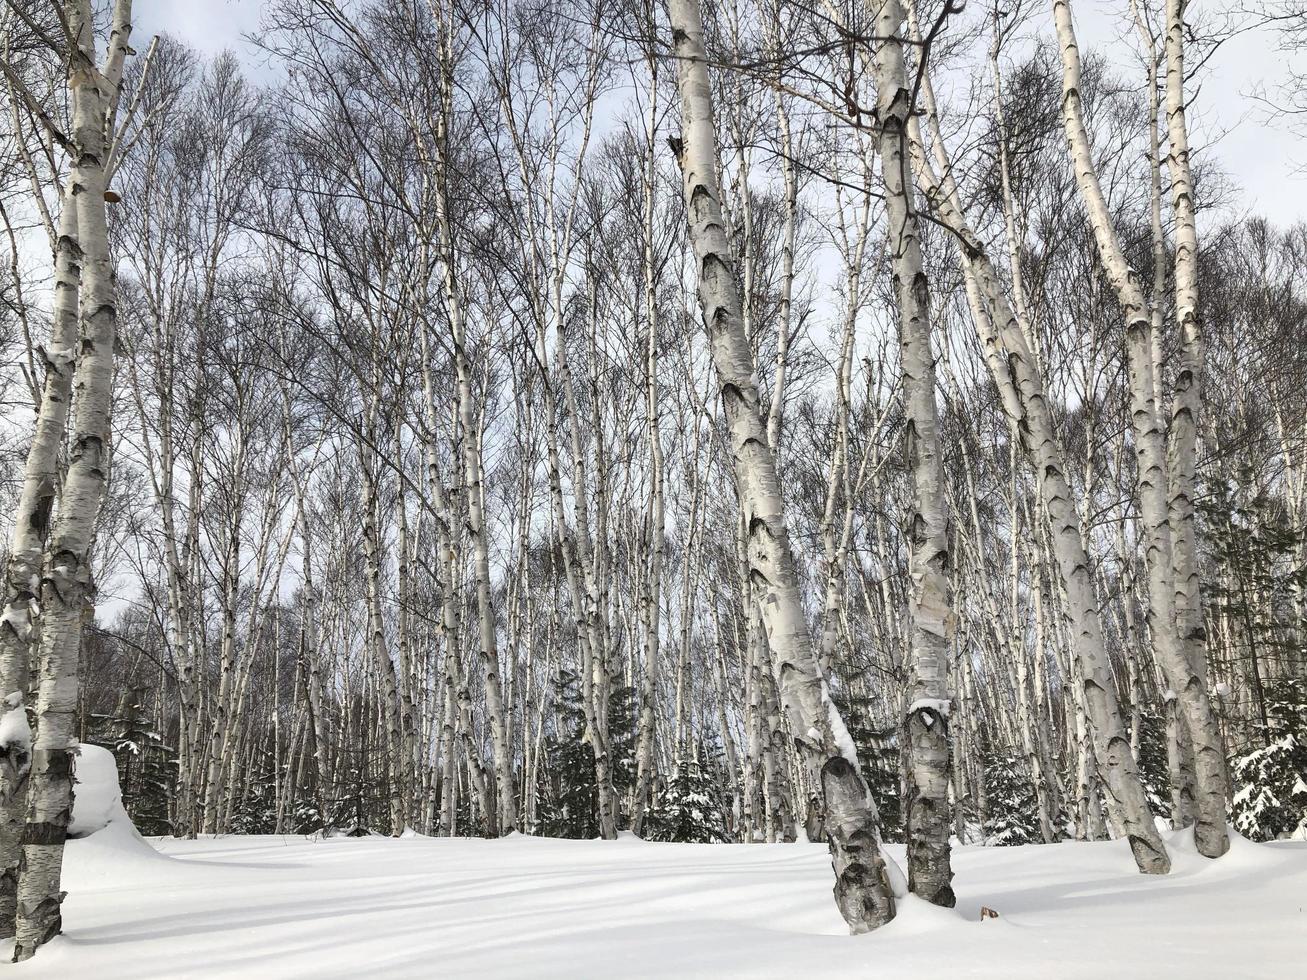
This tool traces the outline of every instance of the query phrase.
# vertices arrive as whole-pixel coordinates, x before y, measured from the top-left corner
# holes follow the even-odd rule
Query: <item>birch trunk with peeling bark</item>
[[[487,814],[487,820],[506,834],[517,829],[518,818],[512,754],[501,692],[499,657],[490,582],[488,533],[486,527],[481,440],[468,359],[465,305],[457,264],[458,249],[449,193],[449,131],[452,108],[452,74],[442,74],[439,105],[435,113],[436,135],[430,165],[435,169],[437,245],[442,257],[444,297],[452,343],[457,390],[457,415],[461,441],[465,491],[464,517],[473,552],[480,657],[494,763],[497,812]],[[444,36],[441,56],[453,62],[450,37]]]
[[[35,431],[26,462],[5,575],[4,611],[0,619],[0,699],[5,699],[7,712],[22,712],[21,722],[27,738],[0,743],[0,939],[14,936],[19,869],[32,747],[26,715],[30,670],[30,652],[36,631],[43,558],[58,490],[58,465],[71,399],[78,324],[81,250],[78,241],[77,203],[70,186],[63,196],[54,254],[54,300],[51,341],[44,353],[46,373]]]
[[[492,746],[497,804],[496,822],[500,833],[505,834],[517,829],[517,810],[511,751],[508,742],[499,673],[500,669],[490,583],[488,533],[485,524],[485,503],[481,459],[480,428],[474,414],[470,372],[466,356],[466,338],[460,301],[454,300],[451,284],[450,319],[454,345],[465,484],[465,518],[473,552],[480,660]],[[452,268],[448,276],[452,284]]]
[[[1080,99],[1080,61],[1069,0],[1054,0],[1054,13],[1063,65],[1063,119],[1078,184],[1107,276],[1125,315],[1133,416],[1139,468],[1141,508],[1149,536],[1148,559],[1151,590],[1162,589],[1159,630],[1153,637],[1158,663],[1172,690],[1186,692],[1184,706],[1190,737],[1209,740],[1196,782],[1207,788],[1200,803],[1199,832],[1209,856],[1220,856],[1228,847],[1224,818],[1224,758],[1205,686],[1181,648],[1174,619],[1169,477],[1161,422],[1156,410],[1151,339],[1152,326],[1142,289],[1121,248],[1095,168]],[[1192,433],[1196,392],[1190,394],[1186,382],[1181,382],[1176,399],[1183,433]],[[1168,55],[1180,58],[1175,79],[1168,77],[1168,119],[1176,109],[1182,111],[1182,52],[1178,49]],[[1173,190],[1173,197],[1192,205],[1188,182],[1181,178],[1182,191]],[[1197,570],[1188,560],[1186,570],[1193,572],[1185,588],[1197,594]],[[1193,516],[1187,489],[1177,507]],[[1186,262],[1197,260],[1196,252],[1181,246]],[[1187,166],[1187,147],[1181,122],[1179,136]],[[1168,121],[1170,139],[1176,140],[1177,121]],[[1190,283],[1196,282],[1191,273],[1183,277]],[[1188,237],[1189,245],[1196,245],[1196,238]],[[1173,144],[1171,158],[1176,159],[1176,148]],[[1219,798],[1219,812],[1212,812]],[[1196,318],[1196,307],[1188,315]]]
[[[680,156],[691,242],[697,264],[699,296],[732,447],[738,489],[748,537],[750,577],[764,596],[762,610],[778,684],[796,741],[821,774],[826,804],[825,822],[836,875],[835,899],[852,933],[865,933],[893,919],[895,902],[881,848],[876,807],[860,774],[855,750],[820,673],[804,619],[773,454],[767,440],[751,353],[743,330],[740,296],[733,274],[734,263],[721,210],[710,86],[698,0],[672,0],[669,6],[683,127]]]
[[[932,903],[951,908],[954,904],[949,837],[948,640],[952,615],[948,571],[947,513],[944,504],[927,286],[908,158],[908,121],[912,109],[900,36],[905,17],[900,0],[881,0],[876,18],[876,34],[880,41],[874,60],[877,88],[878,142],[885,193],[893,283],[898,305],[902,379],[907,427],[905,455],[911,473],[912,507],[910,518],[910,656],[903,730],[908,765],[905,806],[910,890]]]
[[[1148,338],[1127,335],[1134,428],[1149,421],[1146,435],[1135,434],[1135,446],[1139,460],[1141,511],[1147,541],[1146,566],[1149,582],[1146,609],[1149,636],[1155,648],[1162,643],[1172,647],[1169,653],[1155,658],[1159,664],[1176,662],[1182,654],[1174,627],[1172,566],[1172,529],[1168,521],[1166,475],[1164,418],[1166,414],[1162,386],[1166,251],[1162,214],[1161,145],[1157,116],[1160,110],[1154,37],[1136,3],[1130,4],[1147,58],[1150,202],[1153,263]],[[1195,818],[1195,783],[1191,745],[1178,702],[1168,684],[1163,696],[1173,825],[1190,826]],[[1147,364],[1141,364],[1144,352],[1139,348],[1147,341]],[[1132,747],[1137,751],[1138,735],[1132,727]],[[1142,371],[1147,377],[1136,377]]]
[[[1194,497],[1197,465],[1197,424],[1202,401],[1203,339],[1198,297],[1198,244],[1186,118],[1187,104],[1184,89],[1184,16],[1187,0],[1166,0],[1166,113],[1169,150],[1167,166],[1170,177],[1175,228],[1175,312],[1181,343],[1180,367],[1175,380],[1170,427],[1170,485],[1169,514],[1172,527],[1173,598],[1172,611],[1182,653],[1176,693],[1185,714],[1194,755],[1197,816],[1194,835],[1199,852],[1214,859],[1230,848],[1224,815],[1229,788],[1224,745],[1206,685],[1207,648],[1200,584]]]
[[[40,672],[36,697],[36,737],[33,747],[28,805],[17,899],[15,961],[26,960],[61,930],[61,877],[63,849],[71,814],[73,759],[71,747],[76,743],[77,676],[81,629],[94,593],[90,550],[96,522],[106,489],[110,462],[110,432],[117,311],[105,208],[107,130],[127,54],[131,25],[131,0],[117,0],[105,68],[97,68],[92,8],[89,0],[70,0],[65,12],[75,49],[69,51],[68,86],[73,103],[73,154],[70,197],[77,208],[78,239],[82,254],[81,318],[74,384],[76,407],[69,462],[41,585],[42,631],[39,656]]]
[[[923,78],[922,89],[932,126],[935,167],[928,160],[918,130],[913,133],[914,162],[925,193],[935,213],[957,238],[964,257],[963,274],[976,280],[978,288],[967,291],[985,359],[1003,404],[1034,467],[1066,599],[1065,605],[1076,666],[1076,712],[1087,715],[1094,753],[1105,781],[1109,813],[1118,832],[1130,840],[1137,865],[1144,873],[1167,873],[1170,861],[1155,827],[1124,726],[1102,634],[1102,626],[1076,504],[1065,471],[1063,452],[1045,394],[1042,376],[1028,344],[1030,333],[1015,314],[984,246],[968,225],[937,127],[929,78]]]

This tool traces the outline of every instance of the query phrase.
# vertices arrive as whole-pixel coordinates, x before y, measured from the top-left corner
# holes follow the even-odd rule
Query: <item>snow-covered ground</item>
[[[1173,846],[1174,874],[1162,879],[1136,875],[1126,847],[1118,842],[956,850],[958,909],[941,911],[909,898],[894,923],[868,936],[848,937],[830,896],[831,872],[825,848],[817,845],[689,845],[512,838],[503,840],[261,837],[143,841],[123,821],[68,845],[64,934],[13,975],[104,980],[119,978],[792,976],[797,977],[1283,977],[1307,975],[1307,843],[1255,845],[1236,838],[1231,855],[1215,863]],[[1002,917],[980,921],[980,906],[995,908]]]

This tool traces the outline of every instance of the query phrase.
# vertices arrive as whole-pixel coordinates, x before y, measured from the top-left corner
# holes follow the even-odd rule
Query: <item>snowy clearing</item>
[[[893,923],[869,936],[850,938],[830,897],[831,875],[826,848],[818,845],[692,845],[538,839],[307,839],[293,836],[143,841],[127,825],[117,822],[87,838],[68,842],[64,933],[14,975],[67,978],[441,976],[720,976],[1213,977],[1299,976],[1307,951],[1307,843],[1252,844],[1236,837],[1229,856],[1211,863],[1173,837],[1174,873],[1162,879],[1139,876],[1123,842],[1004,848],[960,847],[956,852],[958,909],[941,911],[911,897]],[[979,922],[981,905],[996,909],[1002,917]]]

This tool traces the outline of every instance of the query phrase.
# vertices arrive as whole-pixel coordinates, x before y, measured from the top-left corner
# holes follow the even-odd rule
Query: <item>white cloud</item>
[[[142,37],[165,32],[177,37],[196,49],[206,53],[214,53],[228,48],[239,51],[246,46],[242,35],[256,31],[265,3],[261,0],[172,0],[166,3],[141,4],[136,10],[135,29]]]

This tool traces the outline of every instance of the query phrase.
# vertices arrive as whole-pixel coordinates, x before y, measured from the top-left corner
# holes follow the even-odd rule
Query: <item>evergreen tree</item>
[[[600,829],[594,752],[586,733],[585,711],[582,704],[579,679],[573,671],[561,670],[555,682],[556,729],[546,738],[545,749],[547,765],[541,768],[537,815],[541,835],[577,839],[591,839],[600,836]],[[631,687],[617,687],[609,695],[609,737],[614,795],[620,801],[634,784],[637,729],[636,694]]]
[[[1263,745],[1237,757],[1232,767],[1233,799],[1233,823],[1240,833],[1254,840],[1263,841],[1289,836],[1307,836],[1307,691],[1298,681],[1286,680],[1273,686],[1268,693],[1267,710],[1268,724],[1263,728]]]
[[[90,744],[99,745],[113,753],[117,766],[123,805],[139,832],[149,836],[163,836],[173,832],[169,811],[176,784],[176,750],[166,743],[141,703],[142,690],[125,692],[113,713],[92,715]]]
[[[1042,842],[1037,800],[1028,766],[1020,753],[1008,752],[991,752],[986,754],[984,767],[988,800],[988,811],[983,827],[986,844],[993,846],[1007,846]]]
[[[301,794],[297,799],[292,809],[289,823],[294,833],[307,835],[316,833],[322,830],[325,823],[317,801],[309,795]]]
[[[1168,819],[1173,815],[1170,797],[1170,777],[1167,753],[1165,724],[1161,716],[1156,710],[1149,709],[1141,712],[1141,721],[1139,737],[1138,768],[1152,812],[1156,816]]]
[[[636,782],[639,702],[637,689],[629,686],[618,686],[609,695],[609,735],[611,759],[611,771],[619,812],[618,826],[629,826],[629,815],[622,809],[622,802],[629,799]]]
[[[646,840],[683,843],[718,843],[730,840],[726,825],[726,815],[719,788],[721,781],[716,774],[708,771],[695,758],[678,761],[675,773],[649,811],[644,836]]]
[[[233,788],[239,795],[233,807],[232,829],[235,834],[270,834],[276,831],[276,803],[275,772],[270,752],[258,752],[255,757],[253,767],[247,784]]]
[[[1261,489],[1250,464],[1240,466],[1236,481],[1213,480],[1208,500],[1201,506],[1208,525],[1207,537],[1215,560],[1224,573],[1204,581],[1204,591],[1212,616],[1226,619],[1233,626],[1234,658],[1251,690],[1259,732],[1264,733],[1271,724],[1267,686],[1273,678],[1290,674],[1301,657],[1301,626],[1295,606],[1296,594],[1307,586],[1307,567],[1300,567],[1297,559],[1301,538],[1280,501]]]
[[[899,842],[903,840],[903,819],[901,795],[901,775],[902,767],[899,748],[898,728],[894,725],[878,726],[872,716],[872,704],[870,698],[836,694],[835,700],[856,748],[863,775],[875,801],[880,815],[882,839],[889,841]]]

